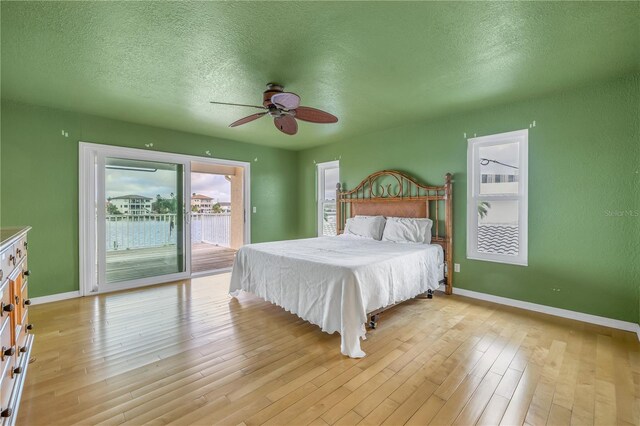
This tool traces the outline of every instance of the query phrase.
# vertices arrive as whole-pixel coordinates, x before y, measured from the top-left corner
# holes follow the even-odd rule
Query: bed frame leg
[[[427,292],[427,297],[428,299],[432,299],[433,297],[433,290],[429,289]]]
[[[375,314],[370,317],[370,320],[369,325],[371,329],[376,329],[378,320],[379,320],[379,314]]]

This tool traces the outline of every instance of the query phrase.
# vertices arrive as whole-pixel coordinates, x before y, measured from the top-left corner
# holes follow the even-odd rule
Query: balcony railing
[[[176,214],[126,214],[122,215],[106,215],[106,250],[110,251],[167,246],[176,244],[177,240],[176,223]],[[192,243],[202,242],[226,247],[230,247],[230,213],[191,213],[190,227]]]
[[[191,239],[192,243],[202,242],[226,247],[230,247],[231,217],[231,213],[191,213]]]

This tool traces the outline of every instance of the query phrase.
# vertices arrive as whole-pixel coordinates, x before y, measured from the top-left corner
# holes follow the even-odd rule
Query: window
[[[467,170],[468,181],[467,190],[467,258],[472,259],[522,265],[527,265],[527,207],[528,129],[523,130],[468,139]]]
[[[336,211],[336,187],[339,181],[339,161],[332,161],[334,162],[317,163],[317,189],[318,227],[318,236],[334,236],[337,234]]]

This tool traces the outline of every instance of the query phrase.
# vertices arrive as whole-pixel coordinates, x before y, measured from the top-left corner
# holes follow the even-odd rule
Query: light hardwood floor
[[[534,424],[639,424],[640,414],[640,346],[634,334],[439,293],[431,300],[414,300],[382,314],[378,329],[370,331],[362,347],[368,356],[357,361],[340,355],[338,335],[330,335],[275,306],[245,294],[237,301],[226,296],[229,274],[108,295],[51,303],[30,308],[30,321],[37,325],[34,355],[37,359],[30,367],[18,419],[18,425],[83,424],[288,424],[417,424]]]

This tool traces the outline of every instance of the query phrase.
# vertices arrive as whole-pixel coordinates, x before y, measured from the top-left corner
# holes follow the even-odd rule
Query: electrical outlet
[[[454,272],[460,272],[460,264],[456,263],[454,265]]]
[[[256,213],[257,212],[257,208],[254,206],[252,210],[253,213]]]

